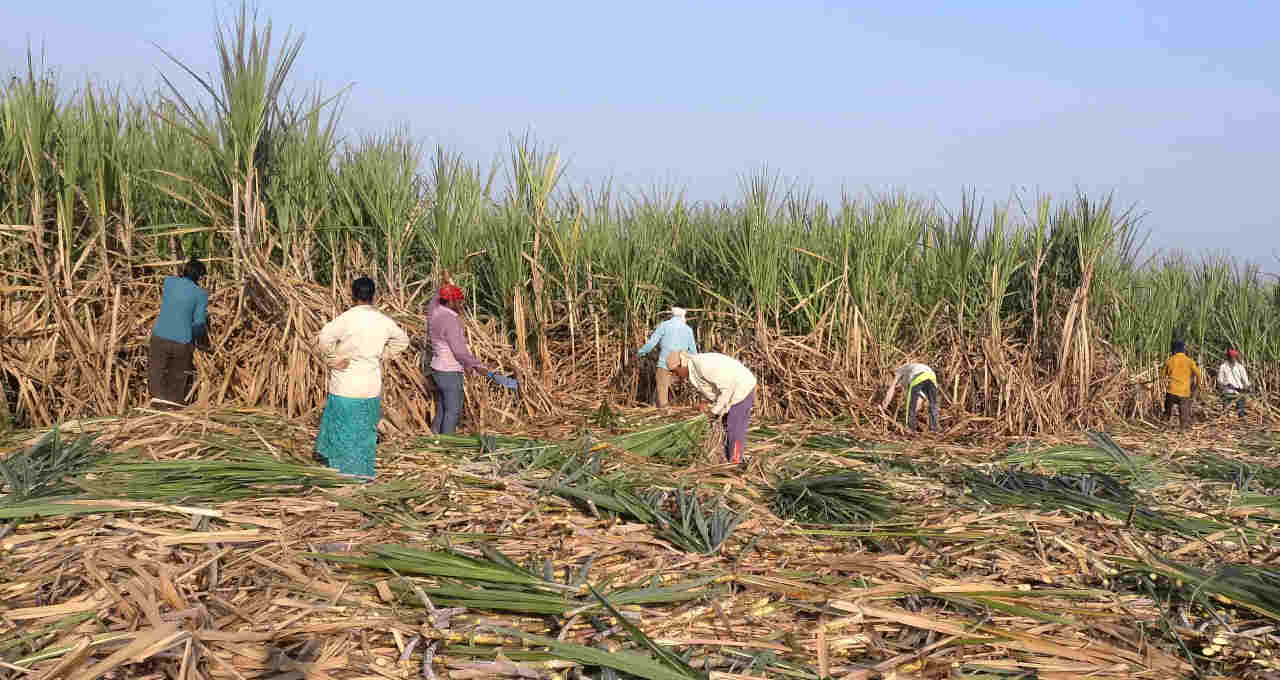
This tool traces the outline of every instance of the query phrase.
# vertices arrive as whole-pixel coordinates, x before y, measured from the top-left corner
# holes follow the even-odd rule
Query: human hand
[[[345,357],[334,359],[329,361],[329,368],[340,371],[345,370],[350,366],[350,359]]]

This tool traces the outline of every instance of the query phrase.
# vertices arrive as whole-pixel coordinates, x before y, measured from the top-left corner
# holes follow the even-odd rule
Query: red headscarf
[[[1227,353],[1228,358],[1232,359],[1236,359],[1240,356],[1237,350],[1233,348],[1230,348]]]
[[[447,302],[452,301],[460,301],[464,299],[464,295],[461,288],[452,284],[446,284],[441,287],[439,294],[440,299]]]

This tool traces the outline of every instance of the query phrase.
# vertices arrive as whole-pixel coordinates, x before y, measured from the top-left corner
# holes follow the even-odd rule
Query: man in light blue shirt
[[[655,388],[657,407],[664,408],[668,406],[671,375],[666,363],[666,357],[674,351],[683,351],[690,354],[698,353],[693,331],[686,321],[686,309],[674,306],[671,310],[671,318],[658,325],[644,346],[637,351],[637,356],[642,356],[653,350],[656,346],[660,348],[655,377]]]

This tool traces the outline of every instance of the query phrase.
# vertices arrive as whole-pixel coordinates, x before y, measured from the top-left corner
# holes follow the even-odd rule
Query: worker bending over
[[[747,367],[734,358],[718,353],[706,353],[692,354],[682,351],[675,351],[666,356],[666,363],[673,376],[689,381],[711,404],[711,414],[720,418],[726,432],[725,455],[729,463],[742,463],[748,426],[754,402],[757,379]]]
[[[904,387],[906,395],[904,410],[905,424],[910,431],[916,431],[916,414],[918,402],[927,397],[929,404],[930,431],[936,432],[938,428],[938,388],[936,375],[930,367],[921,363],[907,363],[896,371],[890,381],[880,407],[883,410],[887,408],[897,388],[900,384]]]

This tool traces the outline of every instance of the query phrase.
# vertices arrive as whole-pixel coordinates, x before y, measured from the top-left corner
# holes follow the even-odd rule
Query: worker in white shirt
[[[317,345],[329,370],[328,395],[316,443],[316,454],[328,465],[344,473],[372,477],[375,473],[376,427],[381,418],[382,360],[398,354],[409,346],[409,337],[393,320],[372,306],[376,286],[369,277],[361,277],[352,283],[352,293],[355,305],[324,326],[317,339]]]
[[[1239,352],[1232,347],[1227,353],[1227,358],[1220,366],[1217,373],[1217,384],[1227,406],[1235,405],[1239,416],[1244,418],[1245,412],[1245,393],[1252,392],[1252,385],[1244,365],[1240,360]]]
[[[689,381],[694,388],[712,403],[711,410],[712,415],[720,418],[726,432],[725,455],[728,462],[737,464],[742,462],[750,416],[753,408],[757,379],[747,367],[737,360],[719,353],[704,353],[692,354],[682,351],[676,351],[667,355],[666,363],[673,376]]]
[[[936,375],[930,367],[921,363],[907,363],[896,371],[891,378],[886,392],[880,406],[882,410],[887,408],[898,386],[902,385],[905,390],[906,402],[904,412],[905,424],[910,431],[917,431],[916,416],[918,403],[927,397],[929,404],[929,418],[931,431],[936,432],[938,428],[938,388]]]

